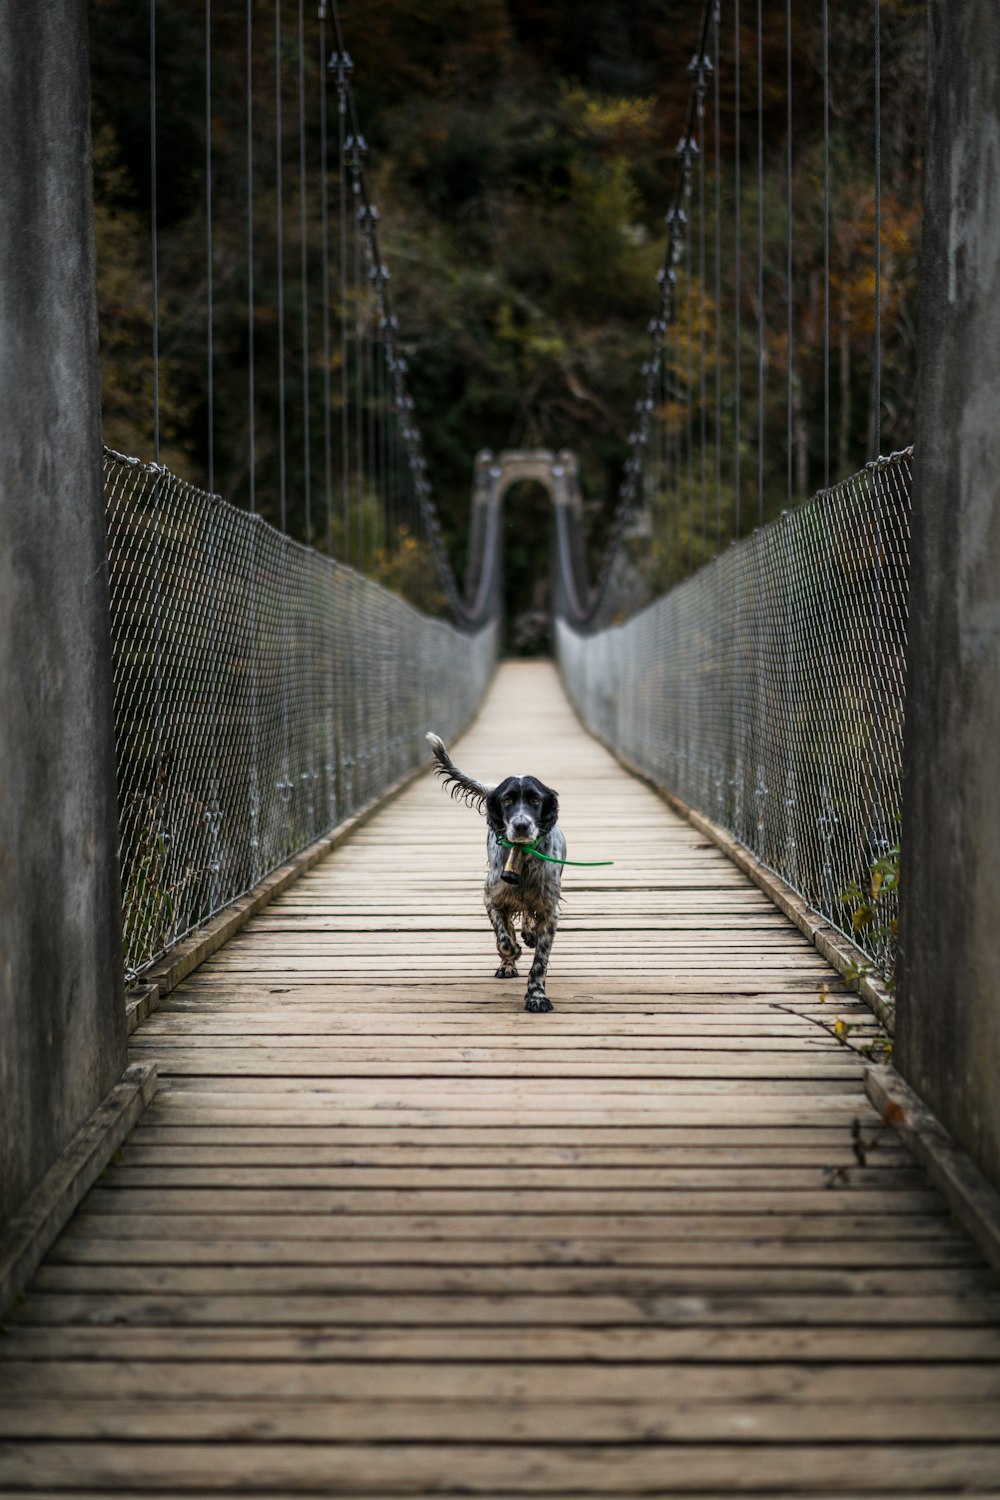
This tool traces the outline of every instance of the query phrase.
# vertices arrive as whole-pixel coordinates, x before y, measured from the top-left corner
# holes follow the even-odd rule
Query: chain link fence
[[[261,520],[156,468],[106,451],[105,463],[126,976],[132,980],[187,933],[251,888],[276,867],[351,815],[424,757],[427,728],[450,737],[470,718],[486,689],[496,655],[496,626],[465,635],[446,622],[424,617],[400,599],[350,569],[286,537]]]
[[[587,636],[558,621],[557,652],[566,689],[588,728],[631,760],[654,781],[726,829],[801,895],[810,906],[853,939],[884,974],[892,973],[895,944],[912,449],[878,462],[758,530],[624,624]]]

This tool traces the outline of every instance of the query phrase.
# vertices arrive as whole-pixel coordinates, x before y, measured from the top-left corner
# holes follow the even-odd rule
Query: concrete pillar
[[[100,420],[88,111],[87,0],[0,0],[0,411],[2,418],[0,445],[0,1223],[14,1212],[125,1067],[125,1047]]]
[[[992,1180],[1000,1185],[1000,17],[995,0],[930,0],[928,131],[925,160],[925,217],[921,269],[919,374],[915,464],[915,520],[902,840],[900,966],[897,1060],[899,1069]]]

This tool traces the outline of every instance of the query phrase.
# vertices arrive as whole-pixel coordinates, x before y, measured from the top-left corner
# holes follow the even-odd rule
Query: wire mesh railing
[[[585,724],[667,790],[726,829],[836,927],[850,936],[885,974],[892,970],[895,942],[911,481],[911,449],[874,463],[742,540],[624,624],[587,636],[558,621],[557,650],[564,683]]]
[[[262,520],[149,465],[106,452],[105,462],[126,977],[133,979],[186,934],[252,887],[269,872],[351,815],[423,758],[426,728],[453,735],[471,716],[487,685],[496,655],[496,626],[465,635],[444,621],[427,618],[371,580],[283,535]]]

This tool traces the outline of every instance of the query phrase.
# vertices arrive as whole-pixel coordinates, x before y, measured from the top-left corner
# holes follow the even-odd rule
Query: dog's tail
[[[434,733],[428,732],[425,737],[430,744],[437,763],[434,768],[435,772],[441,779],[442,783],[450,792],[453,798],[460,798],[480,812],[485,812],[485,800],[489,792],[493,789],[492,785],[483,783],[467,775],[456,767],[450,757],[442,740]]]

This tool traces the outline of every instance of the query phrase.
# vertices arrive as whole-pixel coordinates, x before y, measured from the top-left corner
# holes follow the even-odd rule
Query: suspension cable
[[[734,320],[735,324],[734,355],[734,538],[738,539],[741,534],[741,421],[742,349],[741,309],[742,299],[741,272],[741,63],[742,42],[740,0],[734,0],[734,292]]]
[[[830,450],[830,387],[831,355],[830,336],[831,328],[830,305],[830,127],[829,46],[829,0],[822,1],[823,136],[823,362],[823,488],[829,489],[831,477]]]
[[[874,265],[875,275],[874,298],[873,399],[873,424],[874,440],[872,458],[878,457],[881,445],[882,314],[881,275],[881,231],[882,211],[881,194],[882,190],[881,175],[881,0],[875,0],[874,45],[874,123],[875,139],[874,162]]]
[[[347,276],[348,272],[346,183],[347,96],[349,79],[354,65],[343,47],[338,26],[337,31],[338,50],[331,60],[330,67],[336,78],[338,110],[338,192],[339,214],[339,275],[341,406],[341,487],[342,521],[341,556],[349,567],[351,558],[350,535],[350,451]],[[334,6],[335,27],[337,19]]]
[[[705,149],[705,97],[708,73],[712,70],[711,60],[704,52],[696,57],[696,112],[698,159],[699,265],[698,336],[699,358],[699,430],[700,464],[701,562],[706,559],[708,547],[707,414],[706,373],[706,222]]]
[[[149,117],[150,133],[150,200],[151,256],[152,357],[153,369],[153,443],[154,463],[160,465],[160,396],[159,373],[159,301],[157,167],[157,105],[156,0],[149,0],[149,63],[150,97]]]
[[[721,234],[722,209],[721,186],[721,99],[720,95],[721,51],[721,0],[715,0],[713,19],[714,55],[713,82],[714,170],[714,289],[715,311],[715,530],[714,552],[716,556],[721,549],[722,529],[722,334],[721,305],[722,301],[721,278],[722,241]]]
[[[246,0],[246,190],[247,222],[247,321],[248,419],[248,498],[250,513],[256,513],[255,377],[254,195],[253,108],[253,0]]]
[[[211,492],[215,491],[214,437],[214,330],[213,193],[212,104],[212,0],[205,0],[205,208],[206,230],[206,333],[207,466],[208,487]]]
[[[305,55],[304,0],[298,0],[297,32],[298,44],[298,109],[299,143],[301,322],[303,451],[304,455],[303,477],[304,539],[309,544],[312,539],[311,468],[309,299],[307,191]]]
[[[326,77],[327,49],[326,32],[327,11],[325,0],[321,0],[319,8],[319,64],[320,140],[321,269],[321,318],[323,361],[323,429],[325,528],[327,554],[333,556],[332,428],[331,405],[330,246],[329,221],[328,155],[328,115]]]
[[[642,456],[648,440],[650,422],[656,409],[656,382],[659,378],[656,355],[671,327],[673,289],[677,280],[675,266],[683,256],[687,229],[687,217],[683,205],[688,197],[692,159],[697,150],[694,138],[697,113],[697,88],[693,82],[688,95],[683,136],[677,152],[679,166],[670,207],[666,216],[667,240],[664,262],[656,277],[661,289],[659,315],[648,325],[654,341],[653,357],[646,362],[643,398],[636,402],[637,419],[629,438],[630,450],[600,574],[586,604],[575,617],[578,625],[593,622],[601,608],[630,517],[641,490]],[[697,56],[704,57],[715,0],[705,0],[698,29]],[[567,581],[572,571],[572,560],[560,549],[558,562]],[[582,591],[566,588],[567,597]]]
[[[764,516],[765,377],[764,278],[764,201],[763,162],[764,154],[763,131],[763,33],[762,0],[757,0],[756,19],[757,94],[757,288],[758,314],[757,477],[758,525],[763,524]]]
[[[274,0],[275,28],[274,52],[275,56],[275,184],[276,206],[275,210],[278,355],[279,506],[280,530],[284,533],[287,527],[286,415],[285,326],[284,262],[283,151],[281,25],[281,0]]]
[[[790,508],[793,498],[793,411],[794,389],[793,324],[793,117],[792,0],[786,0],[786,163],[787,185],[786,294],[787,304],[787,383],[786,396],[787,418],[787,469],[786,502]]]

